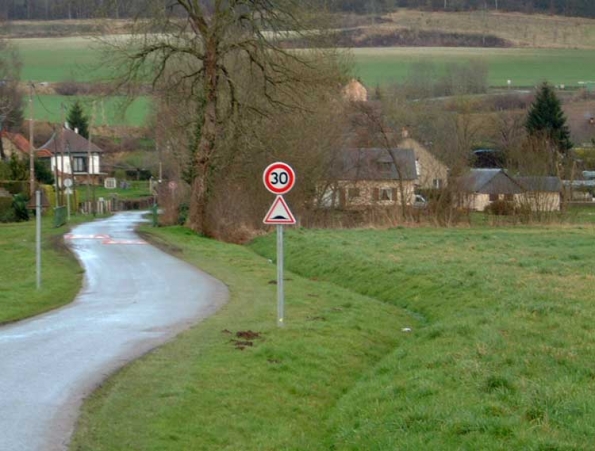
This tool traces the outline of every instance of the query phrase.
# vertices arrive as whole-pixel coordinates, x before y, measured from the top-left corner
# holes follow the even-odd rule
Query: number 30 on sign
[[[281,195],[285,194],[291,190],[295,183],[295,173],[291,167],[285,163],[277,162],[268,166],[263,173],[263,181],[266,188],[272,193],[277,195]]]

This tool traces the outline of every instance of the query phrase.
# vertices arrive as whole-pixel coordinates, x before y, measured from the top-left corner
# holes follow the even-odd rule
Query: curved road
[[[0,451],[49,451],[66,449],[82,400],[113,371],[158,345],[215,311],[228,298],[225,286],[211,277],[147,244],[134,233],[135,226],[142,221],[142,213],[129,212],[119,214],[109,219],[80,225],[65,237],[86,270],[85,286],[74,302],[66,307],[32,319],[0,328]]]

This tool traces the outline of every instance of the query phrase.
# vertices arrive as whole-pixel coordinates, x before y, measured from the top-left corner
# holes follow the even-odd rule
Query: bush
[[[27,205],[28,198],[22,194],[15,195],[12,203],[12,207],[14,211],[16,222],[29,221],[29,211]]]
[[[0,222],[4,223],[7,222],[15,222],[16,218],[12,204],[13,202],[12,198],[2,197],[0,200]]]
[[[515,213],[515,207],[513,202],[504,200],[498,200],[493,202],[486,208],[486,212],[495,215],[502,216],[507,215],[511,215]]]

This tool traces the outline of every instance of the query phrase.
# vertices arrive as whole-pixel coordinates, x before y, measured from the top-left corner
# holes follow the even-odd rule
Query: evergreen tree
[[[67,119],[69,126],[72,130],[78,129],[79,134],[87,139],[89,138],[89,129],[88,131],[89,120],[87,116],[85,115],[82,107],[78,99],[70,108],[68,112]]]
[[[525,125],[526,129],[530,136],[540,137],[544,137],[554,144],[560,153],[565,154],[573,147],[570,137],[570,132],[566,122],[566,118],[562,110],[560,101],[551,86],[547,83],[543,83],[539,89],[535,100],[530,108]]]

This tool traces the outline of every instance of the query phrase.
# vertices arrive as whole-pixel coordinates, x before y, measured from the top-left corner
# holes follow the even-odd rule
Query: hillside
[[[406,9],[401,9],[396,12],[377,17],[376,23],[370,24],[368,19],[360,25],[349,29],[354,37],[354,46],[358,46],[358,41],[370,41],[370,37],[378,37],[378,43],[366,46],[383,46],[382,43],[389,35],[402,34],[404,30],[408,30],[415,36],[422,37],[429,33],[437,34],[441,33],[446,37],[458,34],[485,37],[486,42],[485,46],[503,46],[501,45],[490,45],[490,40],[505,40],[508,46],[518,47],[595,49],[595,20],[584,18],[486,11],[459,12],[455,13],[443,12],[428,12]],[[426,45],[439,46],[434,41],[427,44],[411,42],[404,45]],[[353,23],[356,19],[352,16],[349,21]],[[460,46],[466,46],[462,40]],[[468,46],[482,46],[470,44]]]

